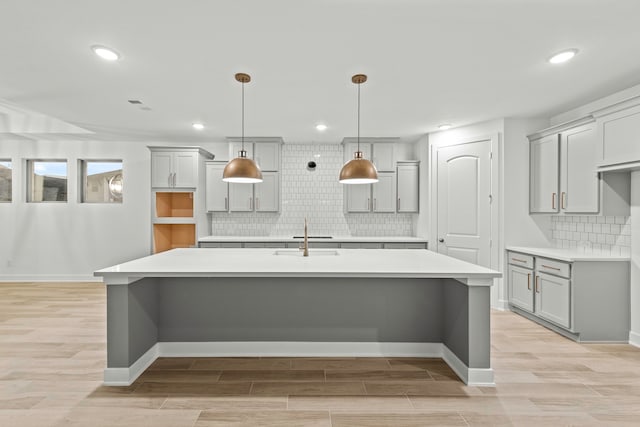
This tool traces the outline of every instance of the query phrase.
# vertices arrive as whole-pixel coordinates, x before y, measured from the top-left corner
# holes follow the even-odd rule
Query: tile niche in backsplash
[[[413,236],[413,214],[345,214],[343,210],[343,184],[338,183],[338,176],[343,163],[343,149],[341,144],[284,144],[282,148],[281,175],[281,213],[260,213],[248,212],[212,214],[212,234],[220,236],[270,236],[285,237],[302,234],[304,218],[309,218],[309,235],[351,236]],[[318,165],[314,171],[307,170],[307,163],[313,160]]]
[[[565,216],[551,216],[551,227],[553,243],[557,248],[573,248],[609,253],[616,255],[630,256],[631,238],[631,217],[623,216]]]

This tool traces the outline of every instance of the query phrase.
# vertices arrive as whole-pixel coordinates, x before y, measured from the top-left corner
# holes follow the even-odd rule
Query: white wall
[[[95,270],[150,254],[150,153],[145,142],[116,142],[14,138],[5,135],[0,141],[0,158],[10,158],[13,166],[13,202],[0,204],[0,280],[32,281],[39,280],[94,280],[92,274]],[[123,159],[124,191],[122,204],[96,204],[78,203],[78,172],[77,163],[79,159]],[[48,159],[67,159],[68,171],[68,201],[64,203],[26,203],[26,158]],[[220,144],[201,144],[205,149],[220,150]]]

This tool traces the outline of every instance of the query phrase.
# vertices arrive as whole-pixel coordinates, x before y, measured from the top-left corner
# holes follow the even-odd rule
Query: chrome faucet
[[[308,240],[307,219],[305,216],[304,225],[304,236],[303,245],[298,248],[303,251],[303,255],[304,257],[308,257],[309,256],[308,245]]]

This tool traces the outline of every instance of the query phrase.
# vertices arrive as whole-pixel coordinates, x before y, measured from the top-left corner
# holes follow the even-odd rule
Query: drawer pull
[[[558,271],[559,271],[562,269],[554,267],[542,264],[541,263],[541,267],[542,267]]]
[[[531,285],[530,281],[531,275],[529,272],[527,275],[527,289],[530,290],[531,290]]]
[[[527,260],[520,259],[516,258],[511,258],[512,262],[513,261],[524,263],[527,263]]]

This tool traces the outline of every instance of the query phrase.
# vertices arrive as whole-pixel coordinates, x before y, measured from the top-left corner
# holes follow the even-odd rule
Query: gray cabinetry
[[[532,268],[527,268],[526,263],[524,266],[518,265],[513,265],[512,258],[519,259],[520,257],[510,254],[509,257],[508,273],[509,295],[509,302],[529,312],[534,312],[534,296],[532,290],[534,275]]]
[[[397,213],[419,213],[419,162],[415,161],[399,161],[397,164]]]
[[[509,305],[512,310],[548,327],[568,337],[581,341],[604,341],[627,342],[630,322],[628,301],[629,295],[629,262],[621,260],[576,260],[569,262],[543,256],[509,251],[508,255],[508,275]]]
[[[629,215],[629,178],[619,174],[608,174],[598,173],[596,169],[597,136],[596,125],[592,116],[580,120],[545,130],[529,136],[530,142],[530,213],[575,214],[592,214],[625,216]]]
[[[598,139],[597,162],[599,166],[605,166],[637,162],[640,162],[640,121],[640,105],[631,106],[634,104],[639,104],[640,100],[637,98],[621,105],[616,105],[593,114],[597,116]]]

